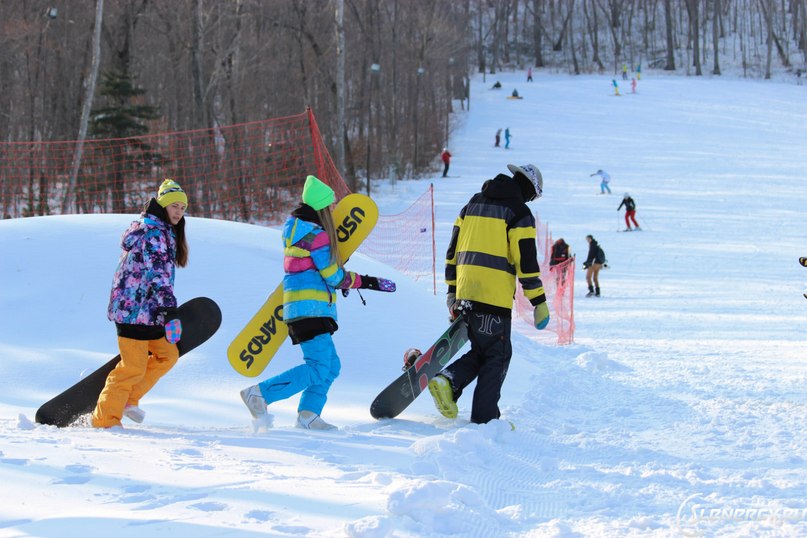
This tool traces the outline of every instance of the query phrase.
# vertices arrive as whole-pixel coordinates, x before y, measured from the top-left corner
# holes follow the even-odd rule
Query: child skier
[[[145,413],[139,408],[139,401],[177,361],[179,353],[176,343],[181,338],[181,324],[176,315],[177,303],[173,290],[175,266],[185,267],[188,259],[188,248],[184,232],[185,220],[184,215],[188,202],[186,194],[176,182],[167,178],[159,188],[157,196],[149,201],[140,219],[132,223],[121,239],[123,252],[114,276],[107,317],[116,324],[121,360],[108,377],[92,415],[91,422],[94,427],[105,428],[121,425],[121,418],[125,416],[138,423],[143,421]]]
[[[390,292],[395,292],[395,282],[344,270],[337,246],[336,230],[330,207],[335,202],[335,193],[330,187],[310,174],[304,185],[301,205],[295,209],[285,223],[282,234],[284,245],[284,295],[283,318],[287,323],[292,344],[301,346],[304,363],[241,391],[241,398],[255,419],[268,419],[267,405],[290,397],[302,391],[298,406],[297,428],[323,430],[337,429],[320,417],[331,385],[340,373],[341,363],[333,344],[332,335],[337,329],[336,289],[358,288]]]

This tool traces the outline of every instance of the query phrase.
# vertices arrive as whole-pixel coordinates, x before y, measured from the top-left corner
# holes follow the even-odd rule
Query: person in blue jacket
[[[302,197],[303,203],[295,209],[285,223],[282,234],[284,245],[284,295],[283,318],[286,322],[292,343],[301,347],[304,363],[241,391],[242,399],[255,420],[268,420],[267,405],[290,397],[302,391],[298,406],[297,427],[318,430],[337,429],[321,418],[329,389],[340,372],[341,364],[333,343],[332,334],[337,330],[336,289],[358,288],[394,292],[394,282],[345,270],[337,248],[337,235],[330,207],[335,202],[335,193],[330,187],[310,174],[305,181]]]

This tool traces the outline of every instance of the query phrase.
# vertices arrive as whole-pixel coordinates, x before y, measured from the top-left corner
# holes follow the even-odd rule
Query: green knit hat
[[[335,199],[335,194],[332,188],[327,185],[313,175],[308,175],[303,189],[302,198],[303,202],[318,211],[327,207],[334,203]]]
[[[173,180],[169,178],[163,181],[158,190],[157,203],[163,207],[166,207],[177,202],[183,202],[187,208],[188,202],[187,195],[180,186],[180,185]]]

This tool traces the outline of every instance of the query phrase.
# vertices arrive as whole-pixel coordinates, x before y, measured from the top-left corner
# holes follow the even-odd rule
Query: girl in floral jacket
[[[138,406],[140,400],[177,361],[179,353],[176,343],[181,335],[181,324],[176,314],[177,304],[173,289],[176,264],[183,268],[188,262],[188,250],[184,231],[187,196],[180,186],[171,179],[166,179],[159,188],[157,197],[150,200],[140,218],[132,223],[122,236],[121,245],[123,250],[113,281],[107,317],[116,324],[121,360],[108,377],[92,415],[92,426],[103,428],[120,426],[123,415],[137,422],[142,422],[145,414]]]

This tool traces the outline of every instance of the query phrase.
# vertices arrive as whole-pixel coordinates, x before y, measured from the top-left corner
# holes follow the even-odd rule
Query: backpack
[[[595,256],[595,260],[602,260],[598,263],[602,263],[604,267],[608,268],[608,264],[606,255],[602,246],[598,245],[598,252],[596,258]]]

